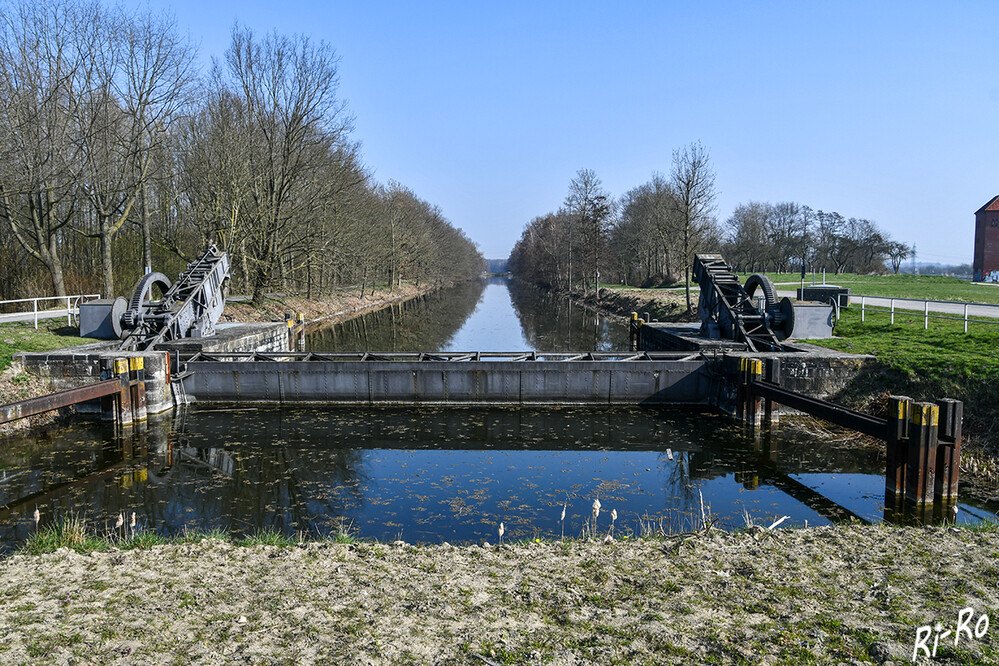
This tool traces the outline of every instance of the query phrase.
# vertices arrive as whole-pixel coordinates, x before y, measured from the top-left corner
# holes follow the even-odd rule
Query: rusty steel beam
[[[843,407],[820,399],[813,398],[796,393],[764,380],[757,379],[751,383],[750,388],[756,395],[843,427],[849,428],[870,436],[884,440],[888,439],[888,424],[886,420]]]
[[[122,390],[122,382],[116,378],[91,384],[0,406],[0,424],[35,415],[87,401],[118,393]]]

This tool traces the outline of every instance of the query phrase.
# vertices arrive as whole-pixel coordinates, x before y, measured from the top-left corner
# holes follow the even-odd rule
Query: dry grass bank
[[[648,289],[625,287],[601,287],[599,298],[592,292],[585,293],[577,290],[564,294],[576,302],[608,316],[629,318],[632,312],[638,312],[640,317],[644,317],[644,313],[648,313],[653,321],[680,322],[699,322],[696,313],[687,313],[685,292],[665,289]]]
[[[378,289],[373,292],[367,291],[362,297],[357,290],[343,291],[319,298],[308,299],[301,296],[282,296],[268,297],[257,307],[248,301],[228,303],[222,316],[222,322],[255,322],[284,321],[286,312],[295,316],[299,313],[303,313],[308,323],[335,323],[353,318],[364,312],[382,308],[394,303],[411,299],[435,290],[428,286],[417,287],[411,284],[404,284],[396,289]]]
[[[979,637],[941,640],[934,664],[999,664],[996,611],[999,606],[999,532],[950,528],[908,528],[848,526],[693,536],[609,543],[569,541],[481,547],[322,543],[282,547],[235,547],[222,541],[83,555],[65,549],[51,555],[11,557],[0,562],[0,661],[7,663],[131,663],[586,664],[812,664],[909,663],[918,627],[938,623],[953,631],[962,608],[992,614],[992,626]]]

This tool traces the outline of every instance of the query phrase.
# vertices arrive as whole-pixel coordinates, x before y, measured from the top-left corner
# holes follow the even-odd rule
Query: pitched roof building
[[[999,282],[999,195],[997,195],[975,212],[975,245],[973,261],[974,281],[984,281]]]

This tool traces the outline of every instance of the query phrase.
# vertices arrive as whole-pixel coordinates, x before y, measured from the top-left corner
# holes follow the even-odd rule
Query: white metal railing
[[[40,313],[43,318],[47,317],[60,316],[64,312],[67,317],[67,325],[72,325],[72,316],[78,312],[79,303],[84,300],[100,299],[100,294],[79,295],[17,299],[0,301],[0,307],[10,304],[31,303],[34,325],[37,330]],[[39,302],[52,301],[65,302],[65,309],[59,308],[44,310],[39,310]],[[26,310],[24,312],[14,313],[6,313],[7,316],[12,315],[20,316],[30,312]],[[5,315],[0,314],[0,321],[5,320]]]
[[[919,314],[918,310],[905,309],[896,307],[897,303],[908,303],[923,304],[922,314],[924,321],[924,330],[928,329],[930,319],[942,319],[963,321],[964,334],[968,332],[969,322],[991,325],[999,325],[999,305],[983,303],[916,299],[858,295],[850,295],[851,303],[859,298],[861,309],[861,321],[865,323],[867,311],[886,313],[890,314],[890,325],[894,325],[896,312],[903,314]],[[963,306],[963,316],[958,316],[947,314],[931,314],[929,307],[931,303],[959,306]],[[991,308],[996,312],[995,318],[969,318],[969,310],[971,306]],[[868,298],[890,301],[887,307],[866,304]]]

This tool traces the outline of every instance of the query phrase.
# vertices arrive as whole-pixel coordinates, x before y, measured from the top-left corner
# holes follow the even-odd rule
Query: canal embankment
[[[906,395],[918,400],[932,400],[943,395],[965,402],[964,440],[962,473],[989,487],[999,487],[999,356],[994,352],[999,346],[999,326],[980,326],[967,333],[961,330],[960,322],[936,322],[931,329],[924,329],[923,313],[901,313],[891,325],[886,318],[875,319],[870,313],[864,322],[856,308],[843,309],[833,338],[808,342],[829,349],[874,357],[849,383],[829,398],[834,402],[884,418],[887,413],[889,395]],[[557,292],[562,296],[608,316],[629,317],[631,312],[648,313],[651,320],[667,322],[698,322],[696,313],[687,313],[684,291],[677,289],[645,289],[625,287],[602,287],[599,294],[577,290]],[[882,447],[882,443],[871,440],[868,445]]]
[[[223,323],[240,322],[256,323],[271,322],[283,322],[289,313],[295,318],[301,313],[309,325],[332,325],[436,291],[436,287],[405,283],[394,289],[366,289],[362,295],[358,289],[343,290],[318,298],[278,295],[268,297],[258,306],[247,300],[238,300],[228,303],[221,319]],[[20,364],[12,364],[13,356],[19,352],[47,352],[69,347],[92,344],[98,341],[73,335],[76,329],[55,321],[45,321],[38,330],[27,324],[14,324],[0,325],[0,405],[44,395],[62,386],[54,388],[51,381],[29,372]],[[51,423],[61,416],[59,412],[51,412],[0,425],[0,437]],[[73,412],[71,408],[62,412]]]
[[[40,556],[13,556],[0,561],[0,660],[10,663],[225,663],[510,664],[656,663],[675,664],[909,663],[915,651],[923,664],[995,664],[999,659],[996,622],[999,533],[992,529],[847,526],[792,529],[757,527],[738,533],[717,532],[622,540],[527,541],[501,547],[327,542],[245,547],[218,540],[83,554],[66,549]],[[971,609],[970,632],[954,633],[965,609]],[[936,632],[951,631],[938,640],[924,631]]]
[[[340,290],[321,297],[311,298],[299,295],[275,295],[266,297],[260,304],[254,304],[248,300],[230,300],[221,318],[222,322],[256,322],[285,321],[285,314],[303,315],[308,325],[331,325],[436,291],[439,287],[405,283],[393,289],[367,289],[362,295],[358,289]]]
[[[574,289],[570,290],[549,289],[552,293],[569,299],[578,304],[608,317],[628,319],[632,312],[637,312],[641,318],[647,313],[652,321],[673,322],[698,322],[696,312],[687,312],[685,294],[682,290],[668,289],[648,289],[625,287],[601,287],[598,293],[594,291]],[[697,293],[692,293],[695,300]]]

